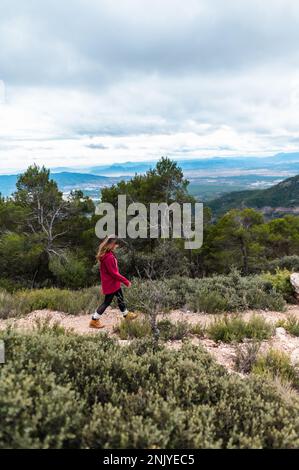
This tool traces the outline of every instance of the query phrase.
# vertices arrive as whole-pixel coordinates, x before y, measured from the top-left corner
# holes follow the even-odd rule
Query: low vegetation
[[[226,343],[235,342],[240,342],[245,339],[251,339],[260,340],[269,339],[274,333],[274,327],[266,321],[263,317],[255,315],[246,321],[239,316],[230,317],[226,316],[217,320],[208,326],[207,331],[207,335],[212,339],[217,342],[221,341]]]
[[[49,309],[50,310],[63,312],[71,314],[88,313],[93,312],[100,301],[100,291],[99,287],[95,287],[74,291],[56,288],[29,290],[21,290],[11,294],[4,290],[0,291],[0,318],[7,318],[13,316],[20,316],[25,315],[35,310]]]
[[[282,351],[272,349],[264,355],[259,356],[257,360],[253,366],[252,371],[255,374],[267,378],[271,378],[273,379],[277,377],[283,382],[288,382],[293,386],[298,389],[299,387],[299,374],[298,367],[291,364],[290,358],[287,354]]]
[[[128,306],[133,310],[144,311],[149,309],[148,301],[153,298],[153,291],[159,299],[159,311],[164,312],[177,308],[187,307],[194,311],[199,311],[207,313],[230,312],[240,311],[248,309],[266,309],[280,311],[284,310],[286,304],[282,292],[277,291],[274,281],[270,279],[264,279],[260,276],[253,276],[243,277],[237,272],[233,272],[227,276],[221,275],[209,278],[197,279],[178,277],[155,281],[135,279],[131,288],[126,290],[125,294]],[[99,286],[78,290],[52,288],[19,290],[13,293],[0,289],[0,318],[7,318],[11,316],[25,315],[35,310],[48,309],[72,314],[89,313],[94,311],[101,298]]]
[[[290,281],[290,276],[291,272],[285,268],[283,269],[276,269],[275,273],[271,274],[272,273],[266,273],[261,276],[266,280],[270,282],[274,289],[283,296],[286,301],[290,302],[294,301],[294,293],[293,288]]]
[[[286,401],[273,384],[264,376],[254,376],[244,379],[227,373],[223,367],[216,364],[209,354],[200,348],[185,344],[180,351],[166,349],[161,346],[153,351],[151,340],[136,340],[129,346],[121,346],[104,335],[76,335],[58,328],[51,329],[46,326],[27,334],[10,329],[0,333],[6,345],[6,364],[0,367],[0,448],[7,448],[174,448],[299,448],[298,400]]]
[[[260,341],[252,341],[247,343],[237,345],[236,349],[236,353],[234,363],[235,361],[235,367],[236,371],[241,373],[248,374],[251,372],[253,367],[257,360],[258,354],[260,350]]]
[[[121,340],[124,340],[136,338],[143,338],[151,335],[151,326],[149,321],[141,319],[136,319],[134,322],[123,320],[114,328],[114,332],[118,335]]]
[[[283,327],[286,331],[292,335],[297,336],[299,336],[299,321],[294,315],[290,315],[286,320],[280,320],[277,324],[276,326],[281,327]]]

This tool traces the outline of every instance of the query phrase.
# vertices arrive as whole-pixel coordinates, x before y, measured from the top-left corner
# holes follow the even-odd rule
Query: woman
[[[123,293],[120,285],[123,284],[130,288],[131,282],[125,277],[120,274],[118,270],[118,266],[116,257],[114,253],[118,246],[118,239],[115,235],[111,235],[104,240],[100,245],[96,258],[99,262],[102,288],[102,292],[105,296],[104,301],[92,316],[90,323],[90,328],[103,328],[104,326],[100,319],[101,315],[105,312],[106,308],[110,305],[115,295],[120,310],[124,319],[133,319],[137,317],[137,314],[128,311],[125,304]]]

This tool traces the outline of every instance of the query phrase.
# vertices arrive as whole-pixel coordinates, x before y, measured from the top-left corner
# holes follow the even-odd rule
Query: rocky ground
[[[117,309],[109,308],[103,316],[103,322],[106,327],[100,330],[89,329],[89,315],[71,315],[47,310],[35,311],[25,317],[16,319],[11,318],[6,320],[0,320],[0,330],[14,324],[15,328],[25,329],[35,328],[38,320],[46,320],[51,324],[57,323],[67,329],[70,329],[79,334],[101,334],[105,332],[114,337],[117,337],[113,330],[121,318]],[[260,351],[263,352],[271,348],[283,351],[289,354],[293,364],[299,363],[299,337],[295,337],[287,333],[283,328],[279,327],[275,329],[275,334],[270,340],[262,342]],[[236,346],[232,344],[217,343],[207,338],[199,338],[194,335],[191,339],[193,344],[201,345],[211,353],[219,363],[225,366],[229,371],[233,371],[233,365],[236,352]],[[215,320],[219,315],[192,313],[188,311],[175,310],[171,312],[160,316],[174,322],[181,321],[186,321],[191,324],[195,324],[199,323],[204,326]],[[247,320],[254,314],[262,315],[268,322],[275,323],[291,314],[299,319],[299,306],[289,306],[286,312],[262,311],[260,310],[243,312],[242,317]],[[170,341],[165,344],[170,348],[181,348],[182,341]]]

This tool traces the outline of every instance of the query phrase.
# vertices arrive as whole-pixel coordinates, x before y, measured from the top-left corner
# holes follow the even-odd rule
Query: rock
[[[286,334],[286,330],[282,327],[277,327],[275,332],[277,337],[284,338],[285,338]]]
[[[293,350],[291,354],[291,360],[292,364],[298,364],[299,362],[299,348],[297,348]]]
[[[296,300],[299,302],[299,273],[292,273],[290,276],[290,280],[292,287],[293,287]]]

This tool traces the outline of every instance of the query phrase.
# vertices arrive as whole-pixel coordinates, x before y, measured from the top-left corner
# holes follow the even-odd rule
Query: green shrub
[[[150,281],[146,280],[134,279],[130,288],[125,290],[126,303],[131,310],[145,311],[145,307],[148,303],[148,299],[152,299],[153,289],[154,286],[155,290],[161,294],[159,299],[160,309],[158,309],[162,312],[166,312],[174,308],[176,301],[177,297],[176,293],[173,289],[169,288],[167,284],[162,281]]]
[[[5,290],[0,289],[0,318],[4,319],[9,317],[12,316],[15,312],[15,304],[13,296]]]
[[[150,323],[146,320],[141,320],[137,319],[133,321],[123,320],[114,328],[114,332],[118,334],[121,340],[136,338],[142,338],[150,335],[151,329]]]
[[[189,299],[188,307],[195,311],[199,311],[207,313],[216,313],[225,311],[230,309],[229,303],[226,298],[222,297],[218,292],[214,291],[209,291],[208,288],[202,288],[198,290],[197,295],[192,294]]]
[[[247,374],[251,372],[253,367],[256,362],[257,358],[260,348],[260,344],[257,340],[246,344],[238,345],[236,348],[236,355],[234,361],[235,365],[235,369],[239,372]]]
[[[291,334],[295,336],[299,336],[299,321],[294,315],[290,315],[286,320],[281,320],[277,322],[276,326],[281,327],[282,327]]]
[[[8,279],[9,278],[0,278],[0,290],[4,290],[10,293],[14,293],[15,291],[23,289],[28,287],[29,289],[31,284],[30,280],[25,281],[25,280],[20,281]]]
[[[286,269],[289,271],[295,272],[299,271],[299,256],[297,255],[293,255],[289,256],[285,256],[281,258],[275,259],[267,263],[267,268],[270,272],[274,273],[278,270],[276,269],[282,270]]]
[[[49,264],[49,268],[52,273],[55,277],[57,282],[57,285],[61,287],[67,287],[71,289],[77,289],[86,286],[89,274],[88,269],[88,262],[83,258],[80,259],[70,252],[66,252],[64,257],[51,257]]]
[[[197,324],[193,324],[190,328],[190,333],[197,336],[202,337],[206,336],[205,335],[205,327],[200,323],[195,323]]]
[[[285,308],[285,302],[282,295],[274,289],[271,281],[258,276],[241,277],[238,273],[234,272],[227,276],[215,276],[210,278],[196,279],[191,279],[180,277],[154,281],[134,279],[131,288],[125,290],[126,303],[130,309],[150,313],[151,306],[154,311],[167,312],[175,308],[181,308],[187,305],[194,311],[201,311],[209,313],[241,311],[250,308],[272,309],[280,311]],[[18,290],[10,296],[6,290],[0,300],[0,314],[3,318],[17,314],[22,315],[38,309],[48,309],[62,311],[68,313],[77,314],[83,312],[89,313],[95,309],[100,300],[100,288],[95,286],[78,291],[54,288],[32,289]]]
[[[196,288],[193,292],[187,294],[187,305],[194,311],[200,311],[208,313],[227,312],[241,311],[247,309],[271,309],[280,311],[285,309],[285,302],[282,295],[275,291],[270,281],[264,279],[259,276],[251,276],[243,277],[237,272],[233,272],[228,275],[215,276],[198,280]]]
[[[280,293],[286,301],[290,301],[294,300],[293,289],[290,280],[290,276],[291,272],[286,269],[277,269],[275,274],[267,273],[263,274],[262,277],[271,283],[276,292]]]
[[[289,382],[298,389],[299,385],[299,380],[298,369],[291,364],[290,357],[286,353],[272,349],[266,354],[259,357],[253,367],[252,372],[257,375],[270,378],[274,378],[277,377],[284,382]]]
[[[26,314],[36,310],[48,309],[72,314],[87,313],[93,312],[100,300],[100,288],[93,288],[83,289],[79,291],[73,291],[64,289],[50,288],[51,289],[28,290],[20,291],[14,294],[15,308],[19,314]]]
[[[189,335],[190,331],[190,328],[187,322],[184,321],[172,322],[167,319],[164,319],[158,322],[158,328],[160,332],[160,338],[166,341],[173,340],[181,340],[185,338]]]
[[[240,316],[234,316],[232,317],[226,316],[211,323],[207,328],[207,333],[209,337],[215,341],[220,341],[228,343],[234,341],[239,342],[246,338],[259,340],[268,339],[273,334],[274,330],[273,326],[266,322],[264,318],[256,315],[251,317],[248,321],[243,320]]]
[[[200,348],[185,344],[179,351],[166,349],[161,346],[153,352],[151,340],[132,342],[129,346],[119,345],[104,334],[96,335],[79,335],[45,327],[41,330],[23,334],[12,329],[0,332],[0,338],[6,342],[6,363],[0,367],[0,448],[40,448],[44,447],[89,448],[295,448],[299,446],[298,399],[294,399],[287,403],[272,382],[253,376],[245,379],[229,374],[211,358],[209,354]]]

